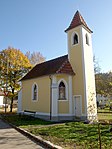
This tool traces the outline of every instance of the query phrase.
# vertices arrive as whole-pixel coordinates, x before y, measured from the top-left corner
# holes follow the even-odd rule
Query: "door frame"
[[[74,102],[73,107],[73,112],[74,116],[79,117],[83,116],[82,115],[82,96],[80,95],[74,95],[73,98],[73,104]],[[80,103],[80,116],[77,116],[76,113],[75,106],[76,98],[79,97]]]

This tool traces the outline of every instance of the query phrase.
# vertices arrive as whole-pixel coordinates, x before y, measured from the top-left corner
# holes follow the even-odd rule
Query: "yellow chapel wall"
[[[82,53],[83,55],[82,50],[82,41],[81,36],[82,38],[81,31],[77,26],[75,29],[71,29],[68,33],[68,49],[69,59],[73,69],[75,73],[75,76],[73,76],[73,95],[81,95],[82,99],[82,114],[86,113],[85,112],[85,103],[84,99],[85,93],[84,95],[85,90],[84,85],[83,68],[83,63],[82,59],[83,61],[82,56],[83,56]],[[79,43],[75,45],[72,45],[71,40],[72,42],[72,39],[73,33],[77,33],[79,38]]]
[[[68,114],[69,112],[69,89],[68,91],[69,87],[69,82],[68,75],[64,74],[60,74],[56,76],[57,80],[58,83],[59,81],[64,79],[66,82],[68,87],[67,88],[68,95],[67,100],[58,100],[58,114]]]
[[[48,76],[44,76],[46,77],[42,77],[29,80],[22,81],[22,110],[27,110],[39,112],[45,113],[49,113],[50,109],[50,80]],[[32,100],[32,87],[35,82],[38,86],[38,99],[35,101]]]

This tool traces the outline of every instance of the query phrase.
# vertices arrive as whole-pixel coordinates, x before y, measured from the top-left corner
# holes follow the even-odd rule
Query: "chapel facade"
[[[92,120],[97,118],[96,94],[95,87],[94,69],[93,64],[92,41],[91,36],[92,32],[81,15],[79,11],[77,11],[74,16],[69,26],[65,31],[67,35],[68,54],[49,61],[44,62],[35,66],[32,70],[21,79],[22,88],[19,93],[18,106],[18,112],[24,112],[28,113],[30,112],[35,112],[35,116],[48,120],[56,121],[65,120],[73,120],[77,119],[84,120]]]

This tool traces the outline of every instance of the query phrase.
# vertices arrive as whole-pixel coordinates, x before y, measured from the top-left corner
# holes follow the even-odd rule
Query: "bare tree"
[[[29,50],[28,52],[25,53],[27,54],[25,54],[27,58],[28,58],[30,62],[33,66],[37,64],[41,63],[45,61],[45,57],[39,52],[35,52],[31,53]]]
[[[96,74],[100,73],[101,69],[99,65],[99,63],[94,54],[93,58],[94,66],[94,73]]]

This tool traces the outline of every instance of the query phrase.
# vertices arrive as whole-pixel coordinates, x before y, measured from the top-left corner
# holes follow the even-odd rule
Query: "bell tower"
[[[64,31],[67,33],[68,47],[68,58],[74,71],[76,75],[73,78],[73,101],[75,96],[80,96],[81,98],[81,118],[84,119],[89,119],[94,116],[95,117],[97,117],[96,99],[95,82],[94,73],[93,60],[92,45],[92,41],[91,36],[92,32],[79,12],[80,11],[77,11],[74,16],[70,24],[70,26]]]

